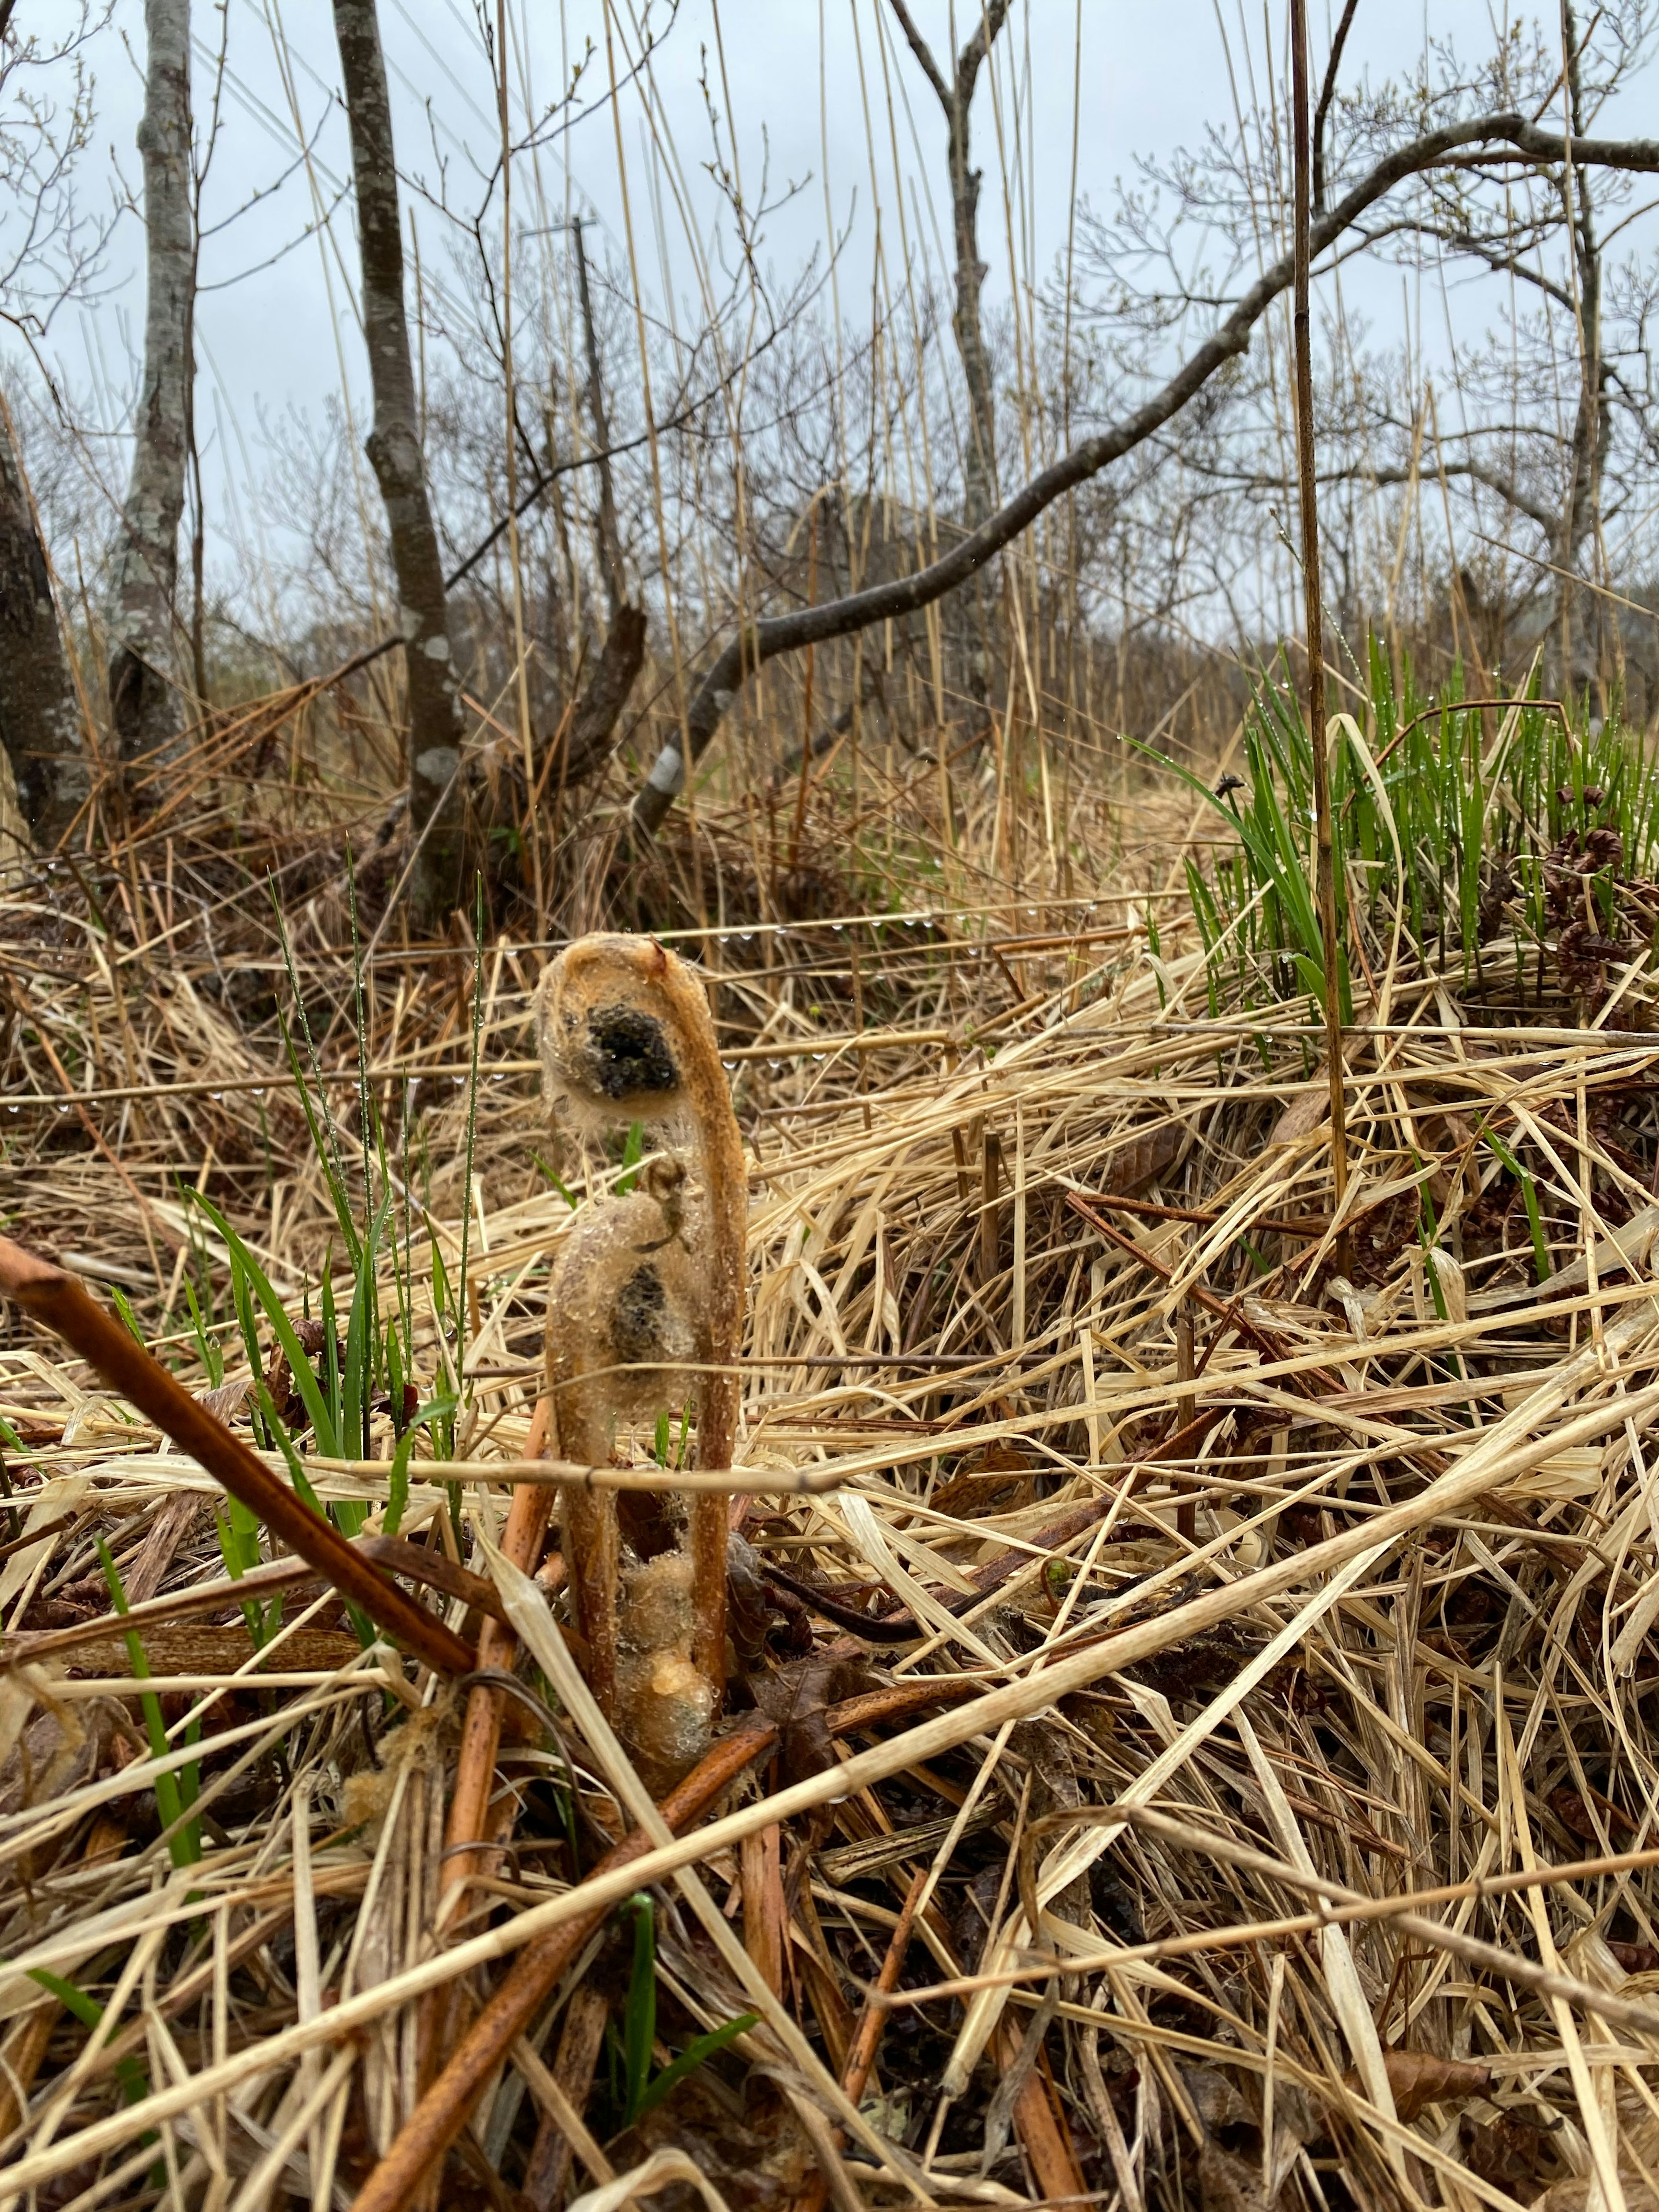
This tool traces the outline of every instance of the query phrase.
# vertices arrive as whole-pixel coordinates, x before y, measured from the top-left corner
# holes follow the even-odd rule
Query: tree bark
[[[1214,331],[1151,398],[1128,418],[1080,442],[1021,488],[979,527],[933,564],[919,571],[799,611],[756,621],[731,639],[707,669],[688,708],[685,726],[690,766],[702,757],[744,680],[776,655],[917,612],[965,582],[1059,498],[1152,438],[1188,405],[1224,364],[1247,352],[1255,324],[1293,281],[1293,258],[1287,255],[1261,273]],[[1514,159],[1537,167],[1557,163],[1568,153],[1578,173],[1597,167],[1644,173],[1659,173],[1659,141],[1574,137],[1570,147],[1522,114],[1504,112],[1443,126],[1395,149],[1347,191],[1330,212],[1310,225],[1310,258],[1324,252],[1396,185],[1474,147],[1491,148],[1488,160]],[[642,834],[653,835],[684,784],[689,763],[678,741],[664,745],[634,804],[633,820]]]
[[[178,536],[184,507],[193,259],[191,194],[190,0],[144,0],[147,46],[146,100],[137,139],[142,159],[147,242],[145,356],[131,477],[124,508],[111,597],[109,691],[117,748],[125,762],[175,758],[180,726],[174,645],[174,599],[178,567]]]
[[[1602,260],[1589,176],[1565,160],[1559,178],[1576,270],[1579,388],[1570,454],[1570,474],[1554,553],[1557,568],[1555,617],[1561,643],[1563,696],[1571,696],[1598,675],[1596,641],[1601,624],[1588,616],[1591,596],[1580,587],[1577,571],[1587,545],[1599,535],[1601,492],[1608,428],[1607,374],[1601,348]],[[1571,0],[1563,0],[1562,30],[1567,51],[1566,79],[1573,134],[1582,134],[1583,125],[1579,38]]]
[[[90,777],[83,745],[82,724],[62,641],[38,524],[12,439],[9,409],[0,400],[0,741],[10,763],[21,807],[37,848],[50,849],[67,834],[90,793]]]
[[[611,439],[591,300],[589,277],[583,238],[583,218],[571,221],[588,374],[587,399],[593,428],[599,483],[598,531],[599,556],[610,613],[613,621],[627,602],[626,585],[623,567],[610,454]]]
[[[644,659],[647,623],[643,611],[623,603],[616,609],[604,649],[587,686],[575,706],[568,731],[562,743],[564,757],[552,767],[548,781],[550,790],[569,789],[589,780],[603,768],[611,752],[614,732]]]
[[[348,109],[362,270],[362,312],[374,406],[374,427],[365,444],[385,504],[405,649],[409,715],[409,819],[419,847],[410,879],[411,909],[420,927],[439,923],[459,895],[464,841],[464,810],[459,774],[462,719],[442,568],[423,466],[404,303],[404,261],[390,104],[374,0],[334,0],[334,17]]]
[[[994,507],[997,482],[994,387],[982,331],[981,296],[988,266],[979,258],[976,216],[982,173],[970,167],[970,109],[978,72],[1006,16],[1012,0],[983,0],[977,27],[957,57],[953,81],[947,83],[903,0],[889,0],[906,39],[939,100],[945,118],[956,258],[956,301],[951,324],[963,368],[969,403],[969,439],[964,458],[964,521],[969,532],[977,529]]]

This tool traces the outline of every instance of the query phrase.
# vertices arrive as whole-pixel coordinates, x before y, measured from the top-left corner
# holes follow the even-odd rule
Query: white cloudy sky
[[[348,202],[326,229],[264,268],[349,178],[329,0],[229,0],[225,128],[208,192],[210,224],[288,172],[286,182],[204,245],[199,335],[210,507],[223,494],[223,470],[241,471],[235,432],[254,441],[260,413],[319,409],[343,381],[359,397],[367,381],[350,306],[356,260]],[[788,179],[805,187],[768,224],[763,256],[784,281],[836,231],[849,231],[837,269],[844,313],[865,313],[872,268],[872,200],[879,194],[891,227],[896,206],[877,23],[881,11],[897,106],[897,154],[907,205],[920,210],[927,252],[948,228],[939,109],[880,0],[718,0],[718,24],[745,187],[752,197],[767,155],[774,191]],[[1036,261],[1045,270],[1064,246],[1072,195],[1075,81],[1077,195],[1104,208],[1139,155],[1165,156],[1232,113],[1232,77],[1265,83],[1264,11],[1239,0],[1019,0],[999,48],[1004,142],[1029,132]],[[444,163],[453,202],[467,207],[496,144],[495,90],[471,0],[380,0],[402,166],[434,182]],[[541,183],[556,213],[570,200],[598,216],[619,263],[624,255],[616,138],[607,104],[603,0],[510,0],[516,55],[513,98],[547,103],[591,37],[595,44],[578,120],[543,154]],[[142,317],[139,225],[129,214],[116,230],[100,299],[55,325],[51,345],[68,380],[118,428]],[[707,65],[721,109],[714,0],[686,0],[654,63],[657,88],[701,222],[713,213],[701,74]],[[1431,34],[1486,47],[1505,0],[1362,0],[1343,76],[1407,68]],[[137,185],[141,0],[117,0],[114,21],[97,48],[99,133],[81,169],[82,191],[103,192],[118,172]],[[671,207],[661,238],[644,180],[644,106],[637,88],[623,88],[622,114],[643,284],[659,293],[664,270],[690,295],[692,265]],[[987,173],[981,241],[994,293],[1008,282],[991,88],[983,78],[975,115],[975,155]],[[211,0],[196,0],[198,106],[204,104],[221,17]],[[915,0],[915,13],[941,56],[950,42],[948,0]],[[1385,320],[1404,312],[1397,275],[1373,305]],[[1325,0],[1314,0],[1315,45],[1321,64],[1330,31]],[[631,45],[639,0],[616,0],[615,18]],[[422,251],[441,252],[439,217],[422,212]],[[874,122],[876,179],[872,191],[866,97]],[[1272,0],[1266,15],[1279,36],[1284,0]],[[977,0],[957,0],[959,28]]]

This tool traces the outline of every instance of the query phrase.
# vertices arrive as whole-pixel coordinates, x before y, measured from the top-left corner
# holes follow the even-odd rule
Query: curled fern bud
[[[597,1200],[573,1231],[556,1268],[550,1294],[547,1367],[561,1455],[598,1466],[609,1457],[615,1425],[691,1395],[697,1404],[697,1465],[729,1468],[735,1441],[747,1201],[746,1168],[707,1000],[697,973],[652,939],[602,935],[576,942],[550,965],[536,994],[536,1031],[549,1104],[558,1120],[589,1137],[643,1123],[671,1149],[643,1167],[636,1190]],[[570,1484],[564,1498],[565,1544],[596,1696],[652,1773],[670,1779],[702,1755],[724,1695],[727,1500],[702,1492],[688,1500],[684,1545],[635,1566],[623,1562],[614,1496]]]

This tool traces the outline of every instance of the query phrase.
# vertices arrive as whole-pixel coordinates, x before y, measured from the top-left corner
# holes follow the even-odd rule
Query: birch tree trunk
[[[115,738],[122,759],[176,757],[180,725],[176,673],[174,605],[179,529],[185,495],[193,260],[191,190],[190,0],[144,0],[147,40],[146,101],[137,138],[142,158],[147,245],[147,293],[144,357],[131,477],[123,511],[111,598],[109,687]]]
[[[422,927],[439,922],[459,896],[464,842],[463,797],[459,776],[462,721],[441,556],[425,479],[404,302],[404,262],[390,104],[374,0],[334,0],[334,15],[349,117],[362,271],[362,311],[374,406],[374,427],[365,444],[385,504],[404,637],[409,715],[409,816],[418,849],[410,880],[411,908]]]
[[[37,520],[12,439],[9,412],[0,400],[0,741],[10,763],[21,807],[37,848],[50,849],[68,832],[89,794],[90,778],[83,746],[82,724],[62,641]]]

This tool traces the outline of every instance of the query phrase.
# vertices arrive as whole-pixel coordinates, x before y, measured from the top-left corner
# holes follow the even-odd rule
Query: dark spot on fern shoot
[[[645,1364],[662,1358],[665,1352],[665,1326],[667,1300],[664,1285],[655,1268],[647,1264],[635,1270],[618,1291],[613,1311],[613,1342],[618,1361],[628,1365]]]
[[[590,1054],[595,1086],[607,1097],[618,1101],[642,1093],[666,1093],[679,1088],[679,1073],[659,1020],[637,1008],[619,1004],[593,1010],[588,1018]]]

